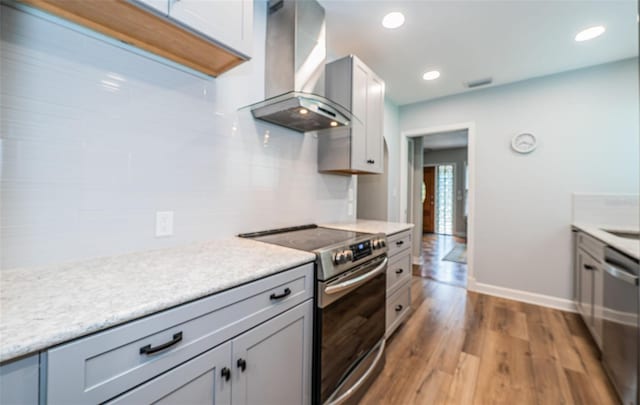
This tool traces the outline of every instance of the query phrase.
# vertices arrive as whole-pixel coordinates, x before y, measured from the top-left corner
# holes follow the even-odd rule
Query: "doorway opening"
[[[414,260],[414,274],[457,286],[466,287],[470,276],[470,236],[467,230],[470,216],[469,208],[470,184],[470,127],[464,127],[452,130],[435,131],[426,131],[421,134],[407,136],[408,148],[411,152],[408,169],[414,172],[407,179],[407,205],[412,207],[410,219],[416,226],[416,239],[421,241],[418,252],[419,260]]]
[[[446,235],[454,235],[454,205],[455,163],[439,164],[425,164],[423,171],[422,197],[423,211],[423,233],[436,233]]]

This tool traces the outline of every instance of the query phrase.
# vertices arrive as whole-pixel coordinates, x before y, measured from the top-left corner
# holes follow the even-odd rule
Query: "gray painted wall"
[[[410,199],[413,203],[410,209],[411,215],[411,223],[416,224],[413,229],[413,242],[412,246],[413,252],[412,254],[414,263],[420,263],[422,250],[422,229],[421,225],[423,220],[423,207],[421,201],[423,177],[423,137],[417,137],[410,140],[411,147],[410,152],[412,156],[411,161],[411,169],[412,183],[413,187],[411,191],[411,197]]]
[[[461,236],[466,235],[466,224],[464,208],[465,178],[465,164],[467,161],[467,148],[457,148],[428,151],[424,151],[424,166],[442,163],[455,163],[455,184],[454,199],[455,225],[454,234]]]
[[[389,160],[388,169],[388,213],[387,217],[389,221],[396,222],[400,221],[400,196],[399,192],[400,172],[400,134],[399,111],[399,107],[386,98],[384,110],[384,136],[388,150],[388,156]]]
[[[477,282],[568,299],[572,297],[571,240],[571,192],[638,193],[640,182],[639,139],[638,58],[622,61],[416,104],[404,106],[400,109],[400,122],[402,131],[467,122],[476,122],[475,169],[475,276]],[[538,149],[529,155],[520,155],[510,149],[511,137],[521,132],[531,132],[539,138]]]

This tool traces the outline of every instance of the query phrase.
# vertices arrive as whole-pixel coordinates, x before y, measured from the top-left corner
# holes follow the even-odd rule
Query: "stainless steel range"
[[[387,258],[386,238],[384,234],[367,234],[319,227],[315,224],[240,235],[255,240],[316,253],[316,310],[314,316],[314,353],[313,392],[314,404],[337,404],[356,403],[384,366],[385,297]]]

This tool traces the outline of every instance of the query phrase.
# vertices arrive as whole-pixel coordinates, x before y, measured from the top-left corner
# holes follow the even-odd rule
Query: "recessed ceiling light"
[[[590,40],[595,38],[601,35],[605,32],[605,27],[603,26],[595,26],[586,29],[578,33],[575,37],[575,41],[580,42]]]
[[[403,25],[405,21],[404,15],[400,12],[391,12],[384,16],[382,21],[382,25],[386,28],[390,29],[394,29],[399,27]]]
[[[304,115],[308,113],[308,110],[307,110],[303,108],[302,107],[299,111],[300,114]]]
[[[436,70],[432,70],[434,71],[429,71],[423,74],[423,79],[426,80],[434,80],[440,77],[440,72]]]

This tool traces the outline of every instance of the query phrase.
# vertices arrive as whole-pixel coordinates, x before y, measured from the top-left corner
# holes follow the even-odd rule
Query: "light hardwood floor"
[[[467,291],[461,288],[414,276],[412,283],[412,315],[388,342],[386,364],[384,370],[362,399],[360,404],[498,404],[521,405],[530,404],[549,405],[556,404],[597,405],[618,404],[615,394],[597,358],[597,349],[578,315]]]

